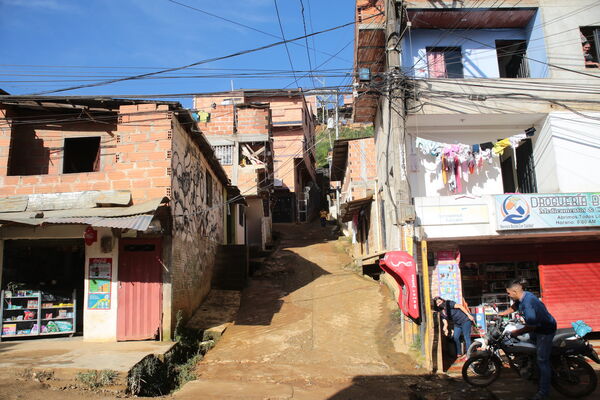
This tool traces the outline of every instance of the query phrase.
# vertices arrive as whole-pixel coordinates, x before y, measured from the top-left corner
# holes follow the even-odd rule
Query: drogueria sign
[[[497,230],[549,229],[547,228],[581,227],[600,226],[600,193],[563,193],[559,194],[521,194],[499,195],[495,196],[495,205],[497,224]]]

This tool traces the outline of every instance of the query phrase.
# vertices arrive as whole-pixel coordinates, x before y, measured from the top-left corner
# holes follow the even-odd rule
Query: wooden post
[[[427,368],[431,370],[433,365],[432,354],[432,338],[431,333],[433,329],[433,316],[431,306],[431,295],[429,278],[428,253],[426,240],[421,240],[421,258],[423,282],[425,318],[426,327],[425,328],[425,352]]]

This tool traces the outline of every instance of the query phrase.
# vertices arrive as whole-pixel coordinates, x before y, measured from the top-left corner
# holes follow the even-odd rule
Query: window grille
[[[220,145],[218,146],[214,146],[215,155],[221,164],[222,165],[232,165],[233,163],[233,150],[234,146],[232,145]]]

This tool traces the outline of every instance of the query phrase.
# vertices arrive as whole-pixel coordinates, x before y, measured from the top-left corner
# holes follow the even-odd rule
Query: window
[[[206,172],[206,203],[208,207],[212,207],[213,199],[213,185],[212,176],[208,170]]]
[[[596,26],[592,26],[588,27],[580,27],[582,46],[582,50],[586,68],[599,68],[600,54],[600,27]]]
[[[503,78],[529,78],[529,71],[526,56],[526,42],[521,40],[496,40],[496,48],[500,77]]]
[[[505,193],[537,193],[537,186],[534,163],[532,143],[530,139],[522,140],[517,149],[507,148],[501,158],[501,168],[503,183],[503,188]]]
[[[66,138],[64,142],[63,173],[78,173],[99,171],[100,157],[100,137],[87,137],[83,138]]]
[[[428,47],[426,50],[427,56],[428,72],[430,78],[464,78],[462,59],[462,55],[460,47]]]
[[[233,153],[234,145],[219,145],[214,147],[214,151],[216,157],[222,165],[233,165]]]
[[[516,149],[517,169],[517,173],[518,191],[521,193],[537,193],[537,184],[535,174],[534,160],[533,156],[532,143],[530,139],[528,139],[521,142],[520,146]]]

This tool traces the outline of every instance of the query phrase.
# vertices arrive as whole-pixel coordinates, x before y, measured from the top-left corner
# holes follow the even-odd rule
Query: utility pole
[[[339,136],[339,98],[338,89],[336,89],[335,94],[335,124],[336,140],[338,140]]]
[[[397,0],[386,0],[385,8],[386,12],[386,54],[388,82],[387,87],[387,98],[384,103],[387,109],[387,115],[389,119],[386,124],[387,134],[385,169],[385,179],[382,183],[386,188],[389,205],[386,209],[394,209],[390,219],[396,227],[394,234],[400,242],[393,246],[401,250],[407,250],[404,235],[404,225],[410,217],[410,195],[407,182],[408,177],[404,168],[404,153],[405,149],[404,136],[405,128],[404,117],[403,90],[400,86],[400,52],[401,40],[398,25]]]

